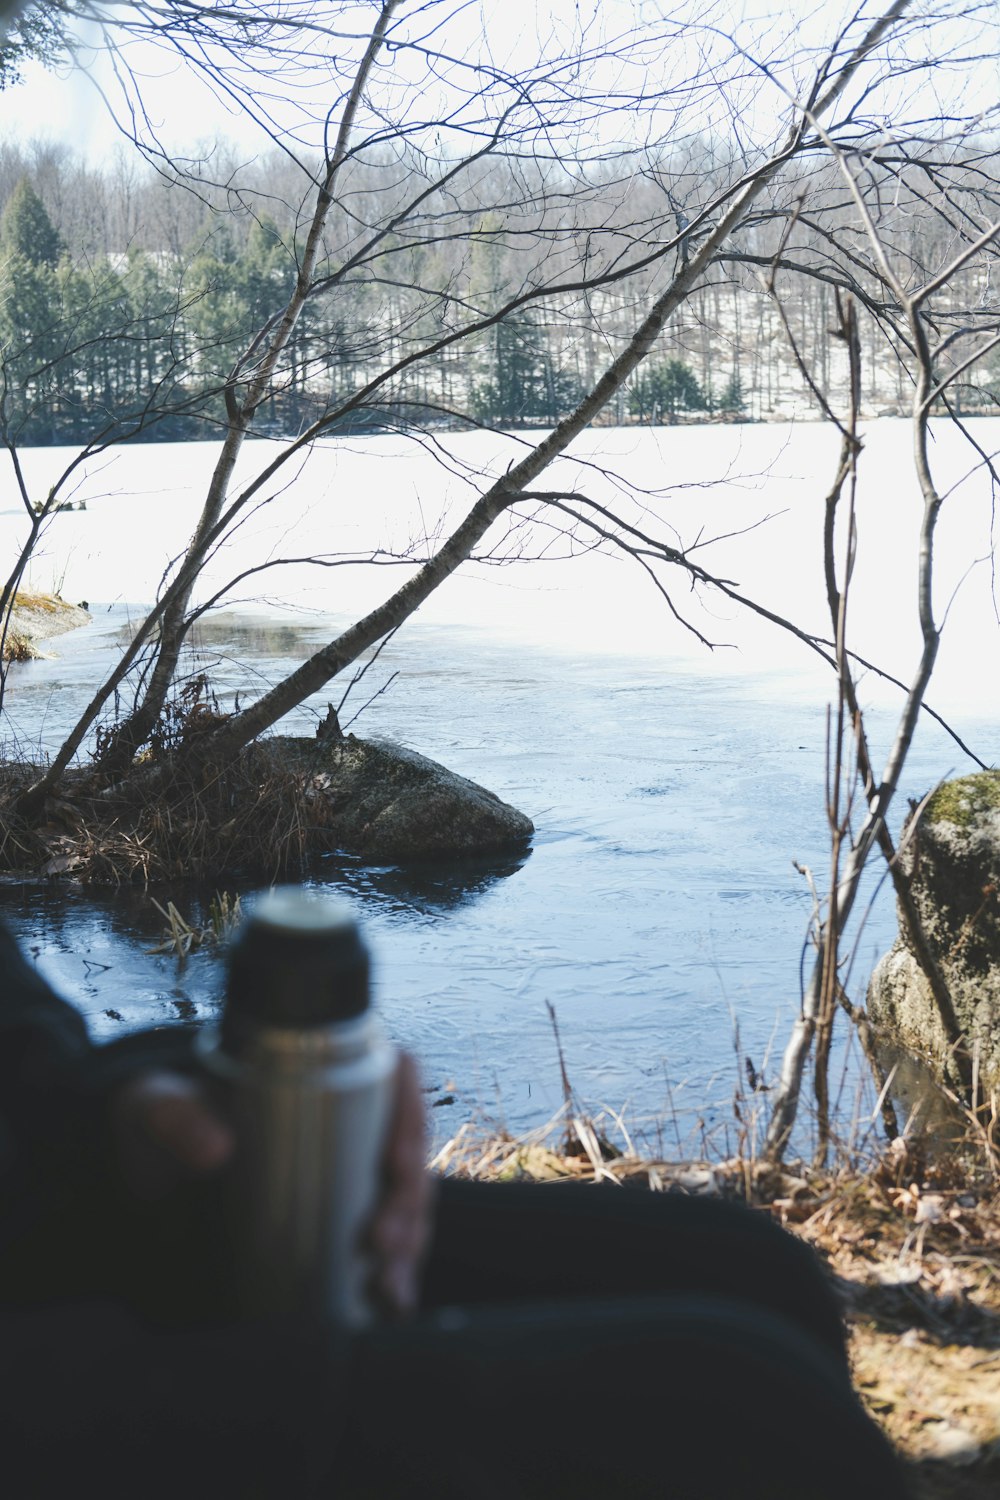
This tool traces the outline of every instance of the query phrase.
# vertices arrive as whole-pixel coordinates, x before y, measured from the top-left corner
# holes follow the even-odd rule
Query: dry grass
[[[97,729],[93,768],[70,768],[61,779],[59,795],[46,800],[44,824],[28,824],[17,812],[18,795],[38,779],[44,768],[28,764],[0,766],[0,869],[23,876],[68,877],[83,883],[108,884],[165,882],[177,879],[213,879],[221,870],[274,880],[303,874],[313,856],[336,849],[330,779],[324,766],[325,748],[319,741],[266,736],[220,766],[205,751],[205,738],[226,719],[203,672],[182,683],[164,707],[147,745],[126,776],[113,782],[100,769],[115,748],[118,725],[112,722]]]
[[[47,878],[67,876],[84,883],[117,884],[212,878],[220,871],[252,873],[269,880],[302,874],[312,856],[331,848],[327,803],[317,789],[315,769],[293,758],[286,763],[272,741],[252,745],[224,768],[173,769],[169,759],[148,761],[117,786],[108,787],[92,772],[80,768],[66,773],[60,797],[49,799],[44,823],[28,825],[16,812],[16,796],[34,780],[41,768],[9,766],[0,771],[0,869]]]
[[[46,838],[17,815],[12,806],[19,789],[31,780],[31,768],[25,764],[15,764],[8,761],[0,765],[0,870],[18,871],[36,869],[47,858],[48,844]]]
[[[154,955],[172,953],[182,965],[191,952],[204,947],[217,947],[228,940],[242,919],[241,897],[218,891],[208,907],[207,923],[196,927],[186,920],[173,901],[169,901],[165,909],[155,898],[150,898],[164,920],[165,926],[162,939],[147,952]]]
[[[7,631],[3,646],[3,660],[10,662],[26,662],[36,659],[39,654],[30,637],[11,627]]]
[[[39,640],[74,627],[89,618],[79,606],[70,605],[57,596],[21,590],[16,594],[10,609],[3,644],[3,660],[10,662],[27,662],[44,656],[38,645]]]
[[[15,596],[13,608],[52,614],[57,615],[63,612],[66,607],[65,602],[57,596],[23,590],[19,590]]]

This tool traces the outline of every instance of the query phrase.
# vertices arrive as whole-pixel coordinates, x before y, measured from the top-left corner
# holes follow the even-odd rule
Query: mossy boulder
[[[85,766],[67,771],[59,796],[47,799],[44,821],[27,822],[17,811],[18,797],[41,773],[44,767],[18,763],[0,777],[0,870],[50,878],[65,876],[87,884],[163,881],[186,877],[218,881],[224,873],[259,874],[292,880],[306,873],[314,856],[348,852],[371,864],[390,865],[524,854],[534,829],[530,819],[491,792],[416,752],[383,740],[363,740],[349,735],[336,738],[261,737],[226,763],[151,757],[113,786]]]
[[[959,1023],[971,1047],[978,1043],[981,1075],[987,1084],[1000,1083],[1000,771],[987,771],[945,783],[930,799],[900,856],[903,869],[911,876],[913,898],[930,948],[949,990]],[[940,1071],[947,1071],[947,1044],[927,979],[906,942],[902,929],[891,951],[881,959],[871,978],[868,1000],[870,1015],[907,1047],[928,1057]]]
[[[388,741],[347,735],[328,743],[277,737],[259,742],[261,751],[279,757],[287,770],[295,766],[306,773],[307,797],[321,805],[325,842],[373,860],[390,862],[500,852],[523,845],[534,832],[532,820],[488,790],[416,752]]]

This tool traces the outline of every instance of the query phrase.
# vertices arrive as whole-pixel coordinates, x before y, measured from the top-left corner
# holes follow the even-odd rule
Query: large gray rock
[[[523,846],[535,829],[530,819],[486,789],[413,751],[382,740],[365,740],[350,735],[328,742],[276,738],[259,742],[280,757],[286,767],[306,772],[308,798],[322,804],[323,843],[355,852],[371,859],[392,861],[498,852]]]
[[[902,866],[912,876],[912,891],[928,943],[951,994],[958,1021],[971,1046],[979,1044],[981,1077],[988,1085],[1000,1082],[1000,789],[1000,771],[988,771],[945,783],[930,799],[916,833],[901,853]],[[869,984],[868,1007],[872,1020],[886,1028],[907,1047],[927,1056],[941,1073],[947,1071],[947,1043],[928,982],[905,941],[902,931],[891,951],[880,960]]]

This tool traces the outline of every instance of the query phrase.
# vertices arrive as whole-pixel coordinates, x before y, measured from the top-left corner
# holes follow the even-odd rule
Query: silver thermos
[[[391,1110],[396,1055],[369,1003],[369,954],[349,908],[294,888],[278,888],[259,899],[231,945],[227,991],[220,1025],[202,1034],[200,1050],[204,1064],[224,1085],[237,1134],[237,1148],[230,1172],[228,1208],[238,1306],[247,1316],[308,1315],[356,1328],[373,1315],[367,1294],[369,1268],[362,1237],[376,1202],[382,1153]]]

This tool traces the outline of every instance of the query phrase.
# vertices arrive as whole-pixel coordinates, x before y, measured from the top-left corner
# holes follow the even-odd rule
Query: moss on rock
[[[943,783],[930,798],[924,813],[924,824],[950,822],[961,828],[965,828],[984,813],[1000,809],[1000,770],[988,770]]]
[[[911,882],[911,892],[927,944],[948,989],[957,1019],[970,1047],[979,1047],[982,1078],[988,1083],[1000,1083],[1000,772],[988,771],[944,783],[929,800],[916,827],[902,845],[899,864]],[[907,1047],[934,1061],[941,1072],[950,1073],[944,1034],[931,988],[918,960],[907,943],[903,920],[895,946],[877,965],[869,987],[870,1015]]]

